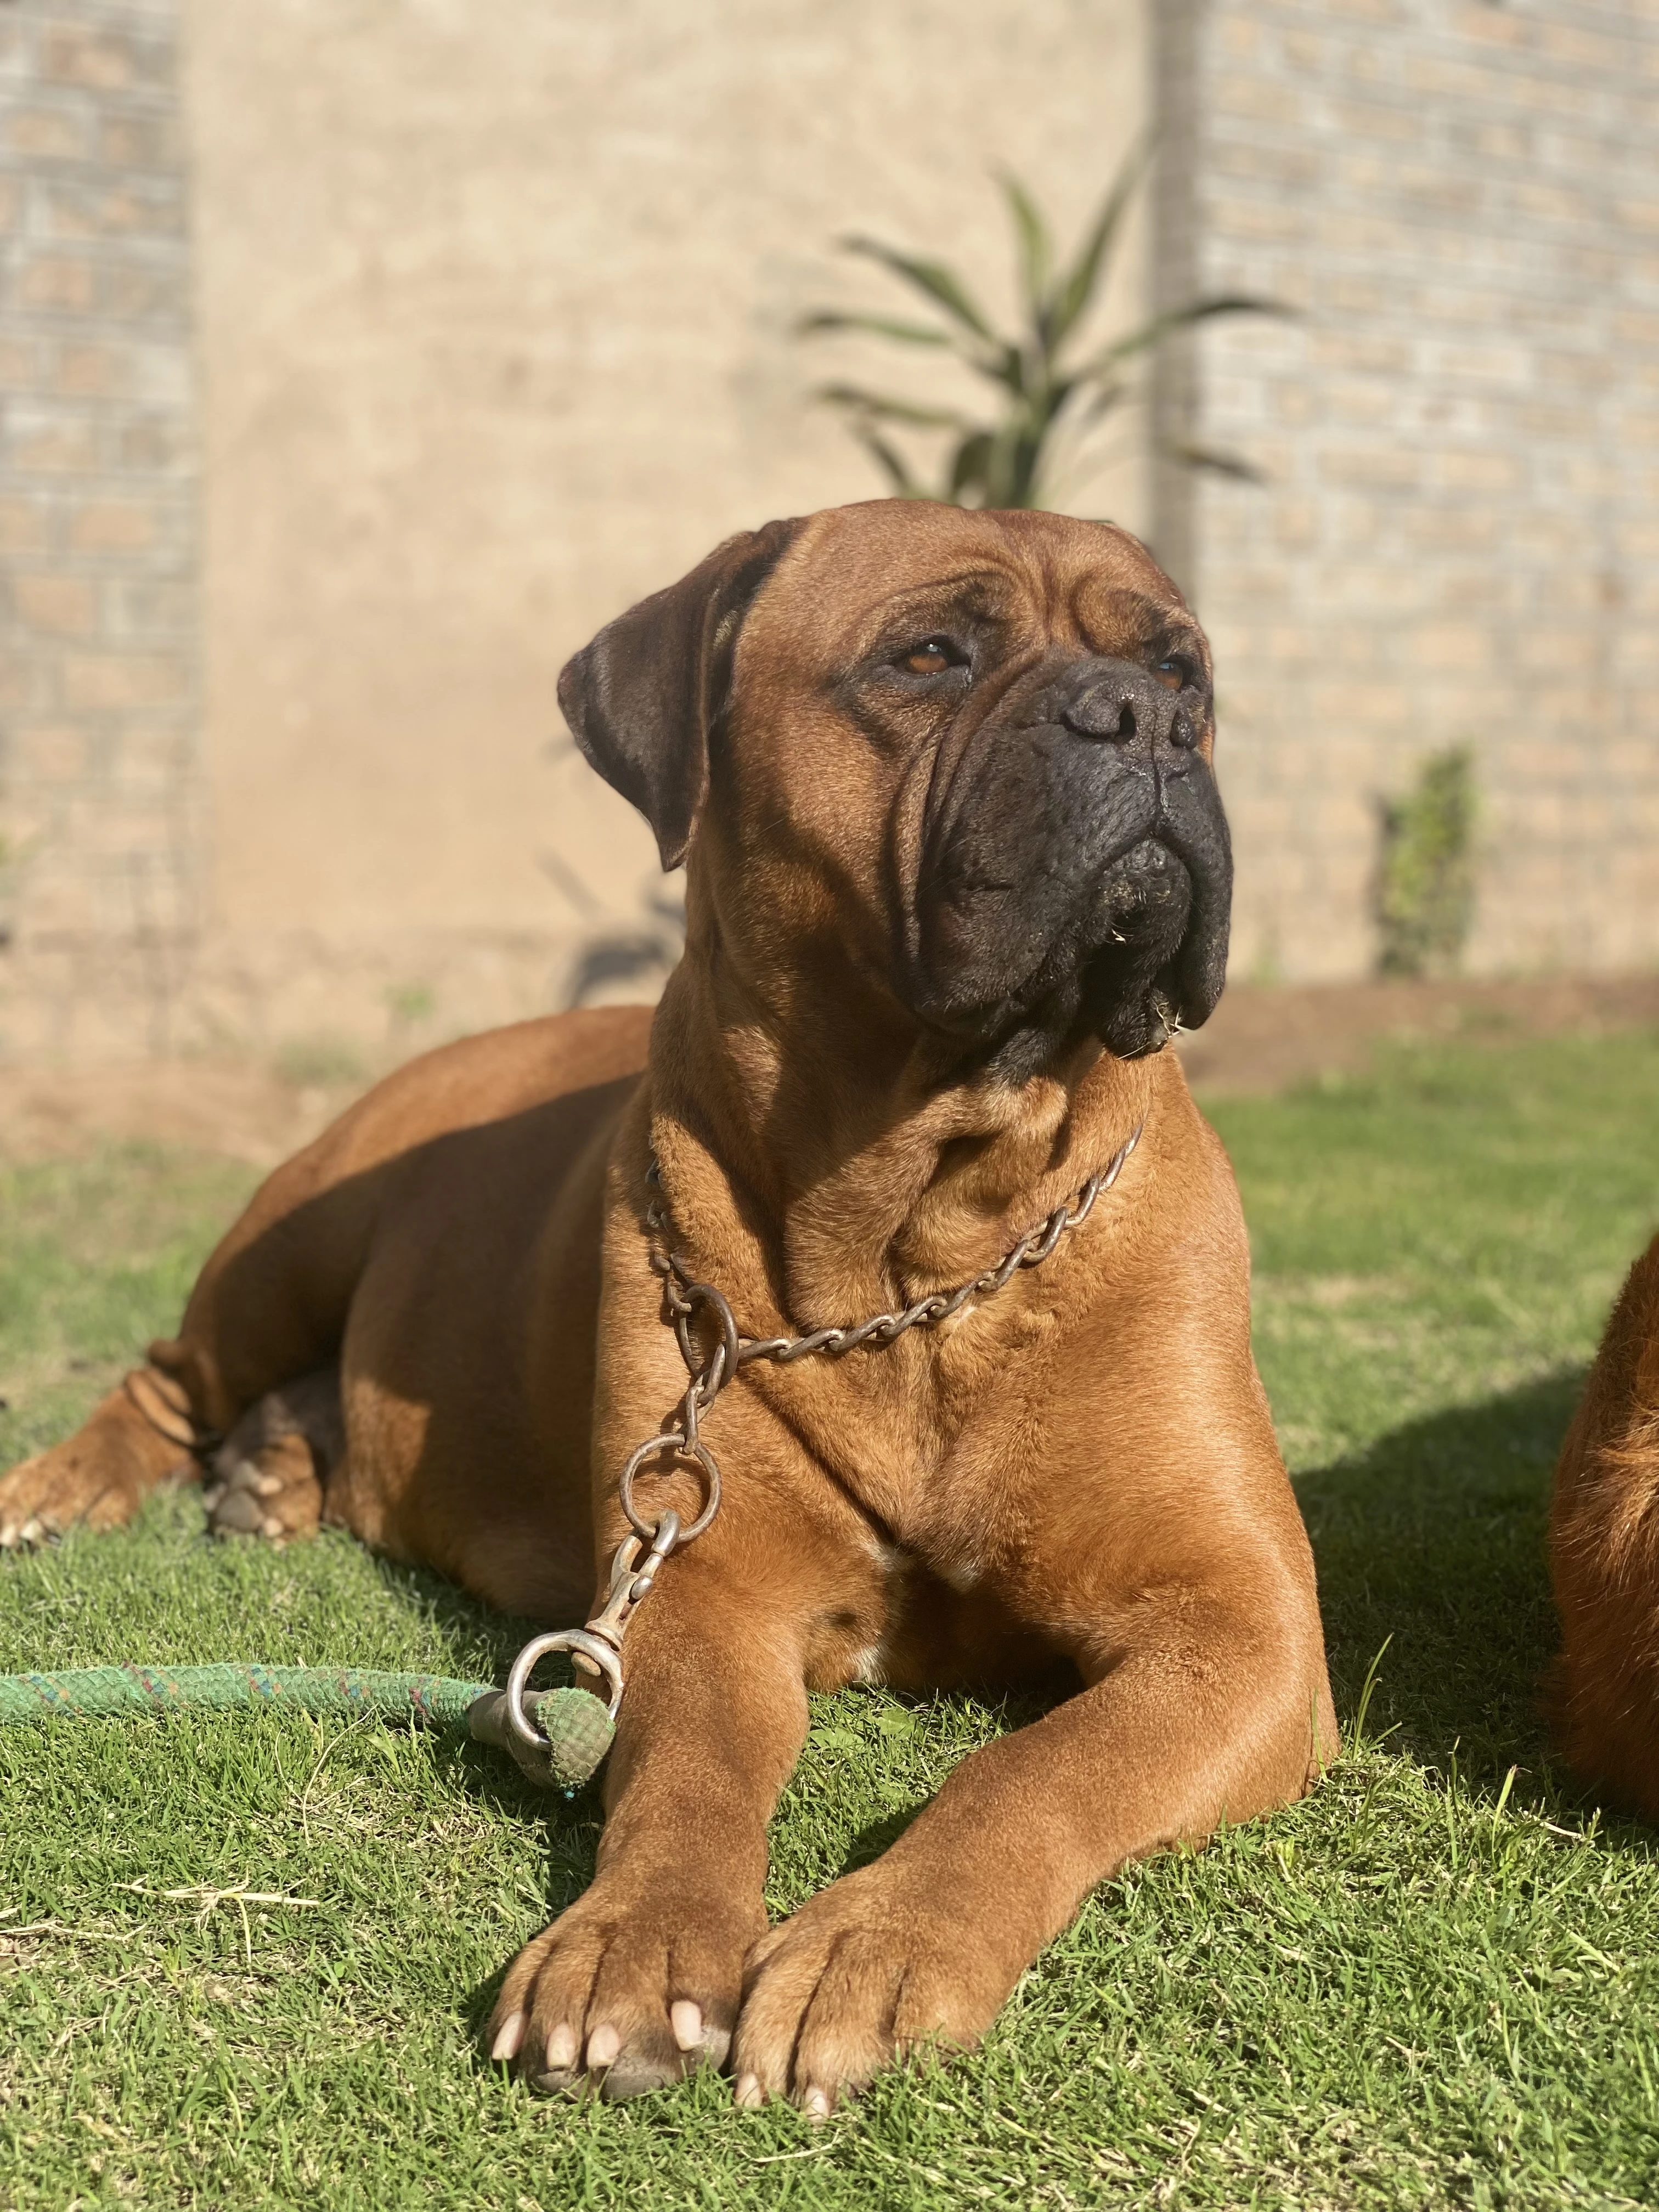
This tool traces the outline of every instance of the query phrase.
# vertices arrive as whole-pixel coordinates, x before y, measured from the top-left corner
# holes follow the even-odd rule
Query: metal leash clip
[[[607,1604],[582,1627],[544,1633],[526,1644],[516,1658],[507,1682],[507,1723],[527,1749],[539,1753],[546,1749],[546,1738],[528,1717],[530,1675],[541,1659],[556,1651],[568,1651],[591,1673],[604,1679],[609,1691],[608,1717],[614,1723],[623,1693],[622,1639],[633,1613],[653,1585],[657,1571],[681,1537],[679,1515],[670,1508],[659,1523],[641,1565],[641,1539],[630,1534],[613,1555]]]
[[[672,1308],[676,1335],[691,1380],[667,1427],[635,1449],[618,1479],[618,1498],[631,1530],[613,1554],[606,1604],[581,1628],[546,1632],[526,1644],[514,1663],[507,1687],[485,1711],[475,1710],[473,1735],[506,1749],[533,1779],[573,1792],[591,1777],[609,1749],[623,1691],[623,1641],[634,1613],[652,1590],[665,1559],[706,1531],[721,1503],[718,1461],[698,1432],[701,1415],[737,1370],[738,1334],[731,1307],[718,1291],[696,1284]],[[635,1481],[649,1462],[663,1455],[697,1468],[707,1490],[702,1510],[687,1524],[674,1508],[666,1508],[653,1524],[644,1519],[635,1499]],[[604,1682],[609,1698],[602,1705],[597,1691],[580,1686],[537,1694],[530,1692],[530,1675],[540,1660],[560,1651],[569,1653],[574,1670]],[[706,1357],[700,1352],[690,1324],[700,1308],[714,1313],[718,1340]]]

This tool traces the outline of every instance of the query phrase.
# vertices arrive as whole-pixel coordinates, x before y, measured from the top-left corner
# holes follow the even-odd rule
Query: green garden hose
[[[572,1793],[589,1778],[608,1750],[614,1726],[601,1699],[580,1688],[562,1687],[530,1696],[526,1707],[547,1741],[544,1751],[532,1752],[506,1723],[506,1692],[489,1684],[426,1674],[249,1663],[163,1668],[126,1665],[0,1676],[0,1725],[46,1723],[56,1717],[123,1717],[197,1711],[246,1711],[269,1707],[298,1709],[317,1716],[373,1717],[393,1722],[419,1722],[443,1732],[465,1735],[509,1752],[534,1782]]]

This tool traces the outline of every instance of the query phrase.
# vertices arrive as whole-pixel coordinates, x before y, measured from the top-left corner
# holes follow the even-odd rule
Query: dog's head
[[[613,622],[564,669],[560,702],[587,759],[650,820],[667,867],[688,854],[732,957],[779,951],[847,960],[948,1045],[1016,1074],[1034,1071],[1055,1048],[1091,1032],[1120,1057],[1139,1057],[1208,1017],[1224,982],[1232,871],[1227,829],[1212,772],[1213,727],[1210,650],[1179,593],[1138,541],[1115,527],[1038,513],[987,513],[890,500],[830,511],[728,540],[683,580]]]

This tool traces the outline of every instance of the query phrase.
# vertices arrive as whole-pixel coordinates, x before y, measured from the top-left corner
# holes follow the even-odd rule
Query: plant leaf
[[[1159,449],[1165,457],[1193,468],[1224,476],[1232,480],[1257,484],[1267,481],[1263,471],[1238,455],[1185,441],[1172,441],[1163,444]]]
[[[999,509],[1027,506],[1031,503],[1030,498],[1021,495],[1021,456],[1026,442],[1024,422],[1016,416],[998,425],[991,439],[984,483],[984,505]]]
[[[1098,374],[1105,367],[1149,349],[1172,332],[1222,315],[1249,313],[1292,319],[1298,319],[1298,311],[1279,301],[1247,295],[1219,295],[1200,299],[1155,317],[1103,349],[1091,362],[1088,374]]]
[[[972,428],[967,418],[957,410],[936,409],[903,400],[870,392],[861,387],[838,384],[820,387],[815,396],[823,402],[845,407],[866,416],[927,428],[949,428],[966,431]]]
[[[990,432],[981,430],[963,440],[957,448],[947,480],[949,501],[960,504],[960,495],[963,491],[975,487],[984,489],[993,441]]]
[[[1027,395],[1027,361],[1023,350],[1015,344],[1005,344],[995,357],[981,357],[971,364],[982,377],[1005,387],[1016,401],[1023,402]]]
[[[1132,396],[1132,387],[1125,382],[1102,380],[1079,419],[1079,428],[1085,428],[1100,421],[1114,409]]]
[[[945,263],[911,257],[869,237],[855,235],[842,240],[843,249],[873,259],[932,298],[974,335],[996,343],[994,331],[956,274]]]
[[[888,477],[896,495],[907,499],[926,499],[931,496],[914,475],[903,458],[868,418],[853,421],[848,426],[853,435],[870,453]]]
[[[871,333],[906,343],[937,346],[950,346],[955,343],[949,331],[869,313],[835,311],[821,311],[805,317],[795,325],[798,336],[823,331],[855,331]]]
[[[1045,331],[1049,313],[1048,289],[1053,256],[1052,239],[1043,215],[1020,179],[1010,171],[1000,172],[998,180],[1009,208],[1018,242],[1020,276],[1029,313],[1035,326]]]
[[[1124,216],[1144,174],[1151,149],[1150,138],[1143,137],[1127,155],[1073,264],[1057,285],[1049,320],[1048,344],[1057,350],[1088,310]]]

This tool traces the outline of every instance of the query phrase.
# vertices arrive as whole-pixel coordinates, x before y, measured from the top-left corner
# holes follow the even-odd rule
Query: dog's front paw
[[[652,1878],[602,1874],[586,1894],[521,1952],[508,1972],[487,2031],[492,2058],[513,2063],[534,2087],[553,2093],[574,2087],[590,2076],[610,2100],[628,2097],[678,2080],[698,2066],[724,2063],[738,2006],[744,1956],[765,1922],[758,1897],[748,1906],[689,1893],[684,1875],[665,1866]]]
[[[837,1881],[760,1941],[750,1955],[732,2057],[737,2101],[746,2106],[787,2095],[813,2116],[823,2117],[893,2060],[924,2047],[970,2049],[994,2020],[1015,1977],[994,1955],[985,1932],[951,1913],[945,1901],[916,1893],[878,1863]]]

